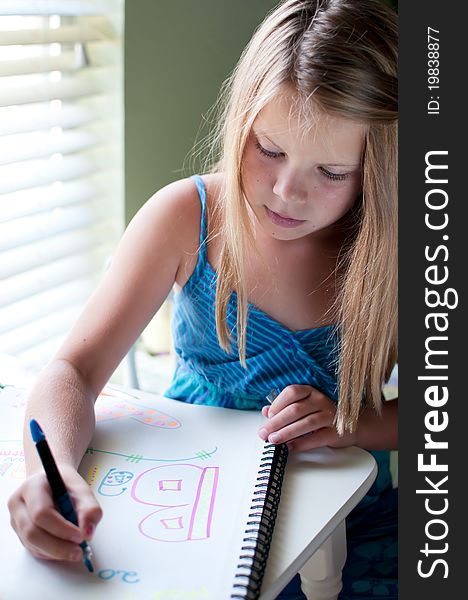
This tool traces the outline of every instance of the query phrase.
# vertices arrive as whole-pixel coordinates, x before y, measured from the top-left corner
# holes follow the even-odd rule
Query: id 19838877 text
[[[438,115],[440,112],[440,97],[439,93],[440,85],[440,49],[439,30],[428,26],[427,31],[427,88],[429,92],[429,99],[427,103],[427,115]]]

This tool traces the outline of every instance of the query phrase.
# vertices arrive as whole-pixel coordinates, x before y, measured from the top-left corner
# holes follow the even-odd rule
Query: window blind
[[[0,357],[16,357],[26,372],[37,372],[54,353],[101,277],[123,229],[123,58],[122,40],[124,0],[1,0],[0,5]]]

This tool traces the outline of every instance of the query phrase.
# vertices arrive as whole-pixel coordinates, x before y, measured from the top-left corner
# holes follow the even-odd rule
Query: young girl
[[[269,409],[264,409],[265,423],[258,435],[275,443],[286,442],[291,450],[356,445],[374,451],[380,472],[371,490],[347,520],[348,556],[340,599],[396,598],[396,492],[391,485],[388,450],[397,447],[397,402],[382,403],[382,387],[395,364],[397,343],[396,243],[397,239],[397,96],[396,17],[390,10],[374,0],[287,0],[279,4],[257,30],[222,92],[223,109],[214,141],[217,161],[210,173],[177,181],[160,190],[145,204],[128,227],[107,274],[59,352],[40,377],[29,399],[26,421],[34,414],[46,431],[64,479],[75,501],[80,528],[66,521],[54,510],[47,482],[27,433],[25,439],[28,477],[9,501],[13,527],[30,553],[43,559],[81,560],[80,540],[90,539],[102,515],[99,505],[76,470],[94,431],[94,400],[132,344],[175,285],[173,334],[179,362],[168,395],[181,401],[260,410],[271,388],[281,391]]]

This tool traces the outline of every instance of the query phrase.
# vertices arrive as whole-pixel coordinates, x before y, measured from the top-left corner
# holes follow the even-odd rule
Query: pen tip
[[[36,443],[40,441],[45,439],[45,436],[41,428],[35,419],[31,419],[30,422],[30,429],[31,433],[34,443]]]
[[[87,568],[89,572],[94,572],[94,568],[91,559],[92,555],[92,551],[91,548],[88,543],[84,541],[80,545],[82,549],[83,553],[83,562]]]
[[[89,572],[94,572],[94,568],[92,563],[90,559],[85,559],[84,562]]]

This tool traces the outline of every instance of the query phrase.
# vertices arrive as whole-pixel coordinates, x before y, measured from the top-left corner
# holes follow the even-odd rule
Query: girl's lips
[[[283,216],[276,213],[265,206],[267,214],[273,223],[280,226],[290,228],[296,227],[304,223],[304,220],[299,220]]]

